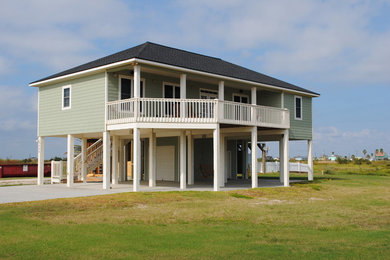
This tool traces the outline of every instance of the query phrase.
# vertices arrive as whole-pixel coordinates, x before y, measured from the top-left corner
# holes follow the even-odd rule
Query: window
[[[296,96],[295,97],[295,119],[302,120],[302,97]]]
[[[169,83],[164,83],[164,98],[176,98],[176,99],[180,98],[180,86],[175,84]]]
[[[64,86],[62,89],[62,109],[70,109],[71,107],[71,87],[69,84],[68,86]]]
[[[205,89],[200,89],[200,98],[203,99],[217,99],[218,97],[218,92],[213,90]]]
[[[125,76],[121,75],[120,77],[119,75],[119,98],[120,100],[127,99],[134,97],[134,86],[133,77],[129,76]],[[144,97],[144,88],[145,82],[144,84],[144,79],[141,79],[140,82],[140,97]]]
[[[248,104],[249,102],[249,98],[248,96],[244,94],[240,94],[234,93],[233,96],[233,101],[236,102]]]

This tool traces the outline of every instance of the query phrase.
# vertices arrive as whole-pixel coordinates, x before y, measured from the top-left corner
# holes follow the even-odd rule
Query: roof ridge
[[[146,43],[155,45],[163,47],[170,49],[176,50],[192,54],[199,56],[207,57],[210,58],[218,60],[222,60],[221,58],[215,57],[209,55],[201,54],[185,50],[174,47],[167,46],[165,45],[159,44],[152,42],[146,41],[148,42],[144,42]]]
[[[142,46],[139,50],[137,54],[134,56],[139,57],[144,50],[145,50],[146,46],[150,44],[150,42],[146,41],[148,42],[146,42],[140,45],[142,45]]]

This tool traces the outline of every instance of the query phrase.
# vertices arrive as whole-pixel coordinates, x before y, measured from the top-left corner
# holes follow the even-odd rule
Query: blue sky
[[[364,148],[371,153],[378,147],[390,151],[390,1],[314,1],[309,0],[261,1],[210,0],[182,1],[121,1],[117,0],[103,1],[43,1],[5,1],[0,10],[0,158],[24,158],[36,155],[37,90],[28,86],[29,82],[100,57],[149,41],[218,57],[320,93],[321,97],[315,99],[313,104],[314,156],[332,152],[348,155],[361,155]],[[64,140],[49,138],[46,143],[46,157],[62,155],[66,148]],[[291,155],[306,155],[306,145],[301,142],[293,142],[291,146]],[[277,151],[271,145],[271,155]]]

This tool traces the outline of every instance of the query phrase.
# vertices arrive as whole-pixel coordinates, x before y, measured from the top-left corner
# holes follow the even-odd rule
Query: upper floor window
[[[233,95],[233,101],[236,102],[248,104],[249,103],[249,99],[248,95],[235,93]]]
[[[71,86],[69,85],[62,87],[62,109],[70,109],[71,107]]]
[[[134,84],[133,77],[131,76],[120,75],[119,78],[119,99],[128,99],[134,97]],[[140,97],[144,97],[144,79],[141,79],[140,82]]]
[[[180,86],[176,84],[172,83],[168,83],[164,82],[163,85],[164,89],[163,90],[164,94],[164,98],[174,98],[179,99],[180,97]]]
[[[302,97],[298,96],[295,96],[295,119],[297,119],[301,120],[302,118]]]
[[[218,92],[213,90],[205,89],[200,89],[200,98],[203,99],[217,99],[218,97]]]

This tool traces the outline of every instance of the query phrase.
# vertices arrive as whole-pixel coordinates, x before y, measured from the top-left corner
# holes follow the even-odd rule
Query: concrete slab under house
[[[107,189],[121,184],[128,185],[134,191],[139,191],[141,182],[152,188],[171,183],[182,191],[194,185],[208,185],[215,191],[228,187],[230,183],[250,183],[249,187],[259,187],[258,142],[279,141],[280,183],[289,187],[289,140],[308,140],[308,180],[313,180],[312,145],[312,98],[320,96],[314,92],[225,61],[220,59],[148,42],[128,49],[30,83],[38,89],[38,185],[43,185],[43,170],[45,137],[67,137],[67,162],[52,162],[52,182],[65,182],[69,188],[76,182],[85,182],[92,173],[100,173],[101,187]],[[75,138],[81,141],[81,152],[75,155]]]

